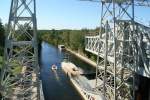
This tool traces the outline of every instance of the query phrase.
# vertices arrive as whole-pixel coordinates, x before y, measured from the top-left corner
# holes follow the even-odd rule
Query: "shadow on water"
[[[78,93],[72,85],[67,77],[63,72],[60,67],[60,64],[62,59],[62,55],[57,48],[44,42],[40,45],[42,45],[41,52],[40,64],[41,68],[41,77],[43,85],[43,90],[45,98],[45,100],[82,100],[81,96]],[[52,64],[56,64],[58,67],[57,71],[52,71],[51,68]]]

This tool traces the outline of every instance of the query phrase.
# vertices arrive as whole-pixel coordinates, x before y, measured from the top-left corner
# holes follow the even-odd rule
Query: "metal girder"
[[[101,5],[102,3],[101,20],[101,29],[98,36],[86,36],[86,43],[85,50],[97,55],[97,66],[96,73],[97,80],[101,80],[103,81],[103,85],[99,85],[98,81],[96,81],[96,89],[97,91],[101,91],[107,100],[131,100],[135,99],[135,86],[137,86],[135,77],[135,73],[140,74],[147,77],[150,77],[150,69],[149,71],[150,65],[150,58],[149,60],[150,52],[150,45],[149,47],[150,41],[149,42],[150,38],[149,32],[150,34],[150,28],[135,22],[134,13],[134,7],[135,7],[137,3],[142,6],[148,6],[143,3],[145,3],[149,5],[150,1],[126,0],[119,0],[121,1],[125,1],[119,3],[114,0],[102,0]]]
[[[34,0],[12,0],[11,3],[10,13],[9,18],[8,27],[5,42],[5,51],[4,55],[5,61],[4,59],[5,64],[2,70],[1,81],[0,80],[2,88],[3,86],[3,91],[1,91],[2,96],[2,100],[9,100],[7,99],[14,100],[40,100],[40,87],[41,87],[39,79],[39,74],[38,55],[37,32],[36,11],[36,1]]]
[[[150,69],[149,65],[150,67],[150,37],[149,32],[150,34],[150,28],[143,25],[139,23],[135,22],[136,38],[136,45],[140,45],[137,47],[142,48],[141,51],[137,51],[139,52],[139,58],[142,58],[142,62],[139,63],[135,70],[138,74],[139,74],[146,77],[150,77],[150,72],[148,70]],[[100,53],[99,55],[102,59],[103,58],[105,57],[105,53],[103,53],[104,48],[105,49],[104,45],[105,39],[104,40],[105,36],[104,37],[100,39],[100,44],[101,42],[100,48],[98,44],[99,38],[99,36],[86,36],[85,38],[87,42],[86,41],[86,45],[85,50],[90,52],[98,56],[98,49],[100,49]],[[122,53],[122,44],[119,43],[128,43],[128,44],[132,41],[129,39],[123,40],[122,36],[123,34],[124,33],[120,33],[120,35],[117,40],[119,45],[117,46],[118,52],[118,59],[121,59]],[[119,30],[125,30],[124,28],[125,22],[127,26],[125,34],[130,33],[132,32],[131,25],[131,21],[127,20],[118,20],[119,28]],[[109,45],[109,47],[112,47],[107,51],[111,54],[107,56],[107,60],[112,63],[114,62],[113,55],[112,57],[113,50],[112,52],[113,46]],[[129,68],[133,70],[130,66],[132,65],[130,63],[129,65],[127,61],[126,66]],[[127,55],[129,56],[125,55],[124,53],[124,56],[128,56],[127,57],[124,58],[128,58],[133,56]],[[127,51],[129,46],[128,46],[123,50],[126,51]],[[113,42],[111,41],[107,40],[110,42]],[[140,40],[142,41],[139,41]]]
[[[113,2],[120,5],[120,4],[123,5],[132,5],[132,0],[81,0],[79,1],[84,1],[97,2],[109,3],[113,3]],[[134,4],[136,6],[141,6],[150,7],[150,0],[133,0],[135,1]]]
[[[136,55],[132,52],[131,54],[131,49],[135,48],[134,47],[132,41],[134,41],[132,35],[128,32],[123,32],[126,31],[128,27],[126,26],[122,26],[121,28],[117,22],[117,20],[132,20],[133,24],[132,22],[131,26],[134,32],[134,3],[132,0],[132,6],[128,5],[126,5],[116,4],[115,0],[109,2],[105,2],[110,0],[104,0],[102,1],[101,24],[101,29],[99,35],[94,43],[90,43],[92,39],[93,38],[86,38],[90,41],[88,42],[87,43],[86,50],[89,50],[93,52],[98,55],[97,58],[97,67],[96,72],[97,72],[96,76],[97,80],[100,80],[99,79],[103,81],[103,85],[99,86],[97,85],[96,88],[97,91],[101,91],[106,99],[109,100],[123,100],[127,99],[129,100],[134,98],[134,94],[131,93],[131,89],[134,91],[134,80],[134,76],[130,68],[127,67],[127,64],[134,69],[135,65],[135,63],[130,64],[131,59],[133,62],[135,58],[134,55]],[[91,48],[92,44],[98,44],[96,45],[92,45],[95,47]],[[98,84],[98,81],[95,83]],[[104,33],[103,31],[102,29],[104,29]]]
[[[115,2],[105,3],[103,1],[102,6],[101,25],[102,29],[103,27],[105,31],[103,32],[101,31],[99,35],[99,39],[98,44],[99,42],[99,47],[97,65],[98,66],[97,71],[98,69],[97,78],[98,78],[102,79],[104,83],[103,88],[101,87],[96,87],[98,88],[102,88],[102,92],[106,98],[106,99],[111,100],[121,100],[128,99],[128,100],[132,99],[132,94],[130,88],[133,88],[132,84],[129,84],[128,80],[131,78],[133,78],[132,71],[125,66],[125,64],[128,63],[130,58],[133,59],[133,55],[132,54],[130,55],[128,51],[126,54],[124,54],[124,50],[125,48],[128,49],[124,43],[124,41],[128,41],[127,34],[122,34],[124,33],[119,32],[119,25],[117,25],[117,20],[120,19],[124,20],[125,19],[133,19],[132,14],[132,8],[128,5],[116,5],[116,3]],[[128,55],[127,56],[128,58],[127,62],[125,63],[123,55]],[[99,60],[101,55],[104,60],[101,61]],[[102,77],[101,74],[101,73],[104,73]],[[130,47],[133,44],[129,44]],[[120,39],[123,41],[118,41]],[[133,64],[132,67],[134,67]],[[135,82],[130,82],[133,83]],[[100,77],[99,75],[100,73]]]

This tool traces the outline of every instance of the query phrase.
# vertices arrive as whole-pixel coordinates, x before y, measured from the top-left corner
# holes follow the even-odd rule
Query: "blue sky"
[[[99,26],[100,16],[100,4],[96,3],[86,2],[75,0],[36,0],[37,2],[37,16],[38,28],[41,29],[50,29],[54,28],[59,29],[72,29],[89,28],[94,28],[97,26]],[[8,19],[9,13],[10,4],[11,0],[1,0],[0,5],[0,18],[2,19],[3,23],[6,23]]]
[[[36,0],[37,2],[37,16],[38,28],[41,29],[53,29],[51,28],[60,29],[73,29],[90,28],[94,28],[100,25],[100,21],[101,5],[98,3],[85,2],[77,0]],[[1,0],[0,5],[0,18],[1,18],[3,23],[7,23],[9,15],[9,11],[11,0]],[[145,8],[141,7],[143,8],[137,8],[136,10],[138,17],[143,19],[142,20],[146,22],[145,19],[149,19],[150,21],[150,9]]]

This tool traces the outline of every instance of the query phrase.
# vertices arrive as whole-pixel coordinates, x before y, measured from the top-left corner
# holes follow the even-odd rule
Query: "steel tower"
[[[101,3],[102,3],[101,22],[101,30],[99,36],[99,45],[98,43],[99,48],[98,52],[97,69],[97,80],[96,85],[97,89],[101,90],[107,100],[132,100],[133,98],[134,92],[132,95],[131,90],[135,91],[134,90],[134,79],[134,72],[133,74],[130,68],[134,68],[136,66],[134,62],[129,69],[128,63],[129,65],[130,61],[135,61],[135,53],[133,52],[131,53],[130,49],[131,47],[133,51],[134,50],[133,41],[133,35],[127,32],[126,33],[123,31],[127,31],[128,25],[124,25],[130,23],[121,23],[121,20],[131,20],[131,26],[133,30],[133,34],[134,32],[134,2],[128,0],[127,2],[124,0],[102,0]],[[98,79],[104,80],[103,81],[103,85],[102,83],[99,87],[98,83]],[[101,55],[103,55],[103,59],[100,59]],[[130,3],[128,4],[123,4],[125,3]]]
[[[100,28],[101,28],[98,36],[86,36],[86,51],[88,51],[97,55],[97,59],[96,80],[96,86],[95,90],[102,93],[107,100],[134,100],[135,98],[135,90],[137,87],[138,80],[135,77],[135,73],[146,77],[150,77],[150,43],[149,38],[150,40],[150,28],[143,25],[135,21],[135,7],[138,6],[145,6],[149,7],[150,5],[150,1],[148,0],[102,0],[98,1],[94,0],[87,0],[90,1],[101,2],[101,23]]]
[[[136,84],[135,73],[136,72],[139,74],[137,70],[138,69],[142,70],[140,66],[146,64],[147,69],[149,66],[145,61],[146,56],[146,52],[141,47],[138,42],[140,39],[140,37],[144,37],[150,33],[146,33],[139,35],[140,31],[138,31],[139,24],[135,22],[135,14],[134,12],[135,6],[149,6],[149,1],[145,0],[146,1],[140,0],[102,0],[101,3],[102,3],[101,22],[101,28],[99,36],[98,48],[97,69],[97,77],[96,86],[97,90],[100,90],[104,95],[107,100],[134,100],[135,98],[135,88]],[[103,84],[99,85],[98,80],[99,79],[103,80]],[[139,58],[142,57],[143,61],[141,65],[139,63]],[[104,59],[100,59],[101,56]],[[148,46],[148,42],[147,40],[147,44]],[[145,30],[144,27],[143,30]],[[141,42],[143,41],[142,39]]]
[[[4,53],[5,65],[4,65],[1,77],[1,93],[3,98],[1,99],[6,100],[33,100],[39,100],[40,92],[40,84],[38,76],[39,76],[38,54],[37,39],[37,32],[36,11],[36,0],[11,0],[11,5],[9,17],[8,27],[5,42],[5,51]]]

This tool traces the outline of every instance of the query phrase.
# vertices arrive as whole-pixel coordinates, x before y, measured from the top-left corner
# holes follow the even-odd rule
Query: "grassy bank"
[[[2,68],[3,60],[2,56],[0,56],[0,70]]]
[[[97,62],[87,57],[86,55],[82,54],[81,54],[70,49],[65,49],[68,51],[72,54],[74,55],[80,59],[84,61],[94,67],[96,67],[97,64],[95,63]]]

